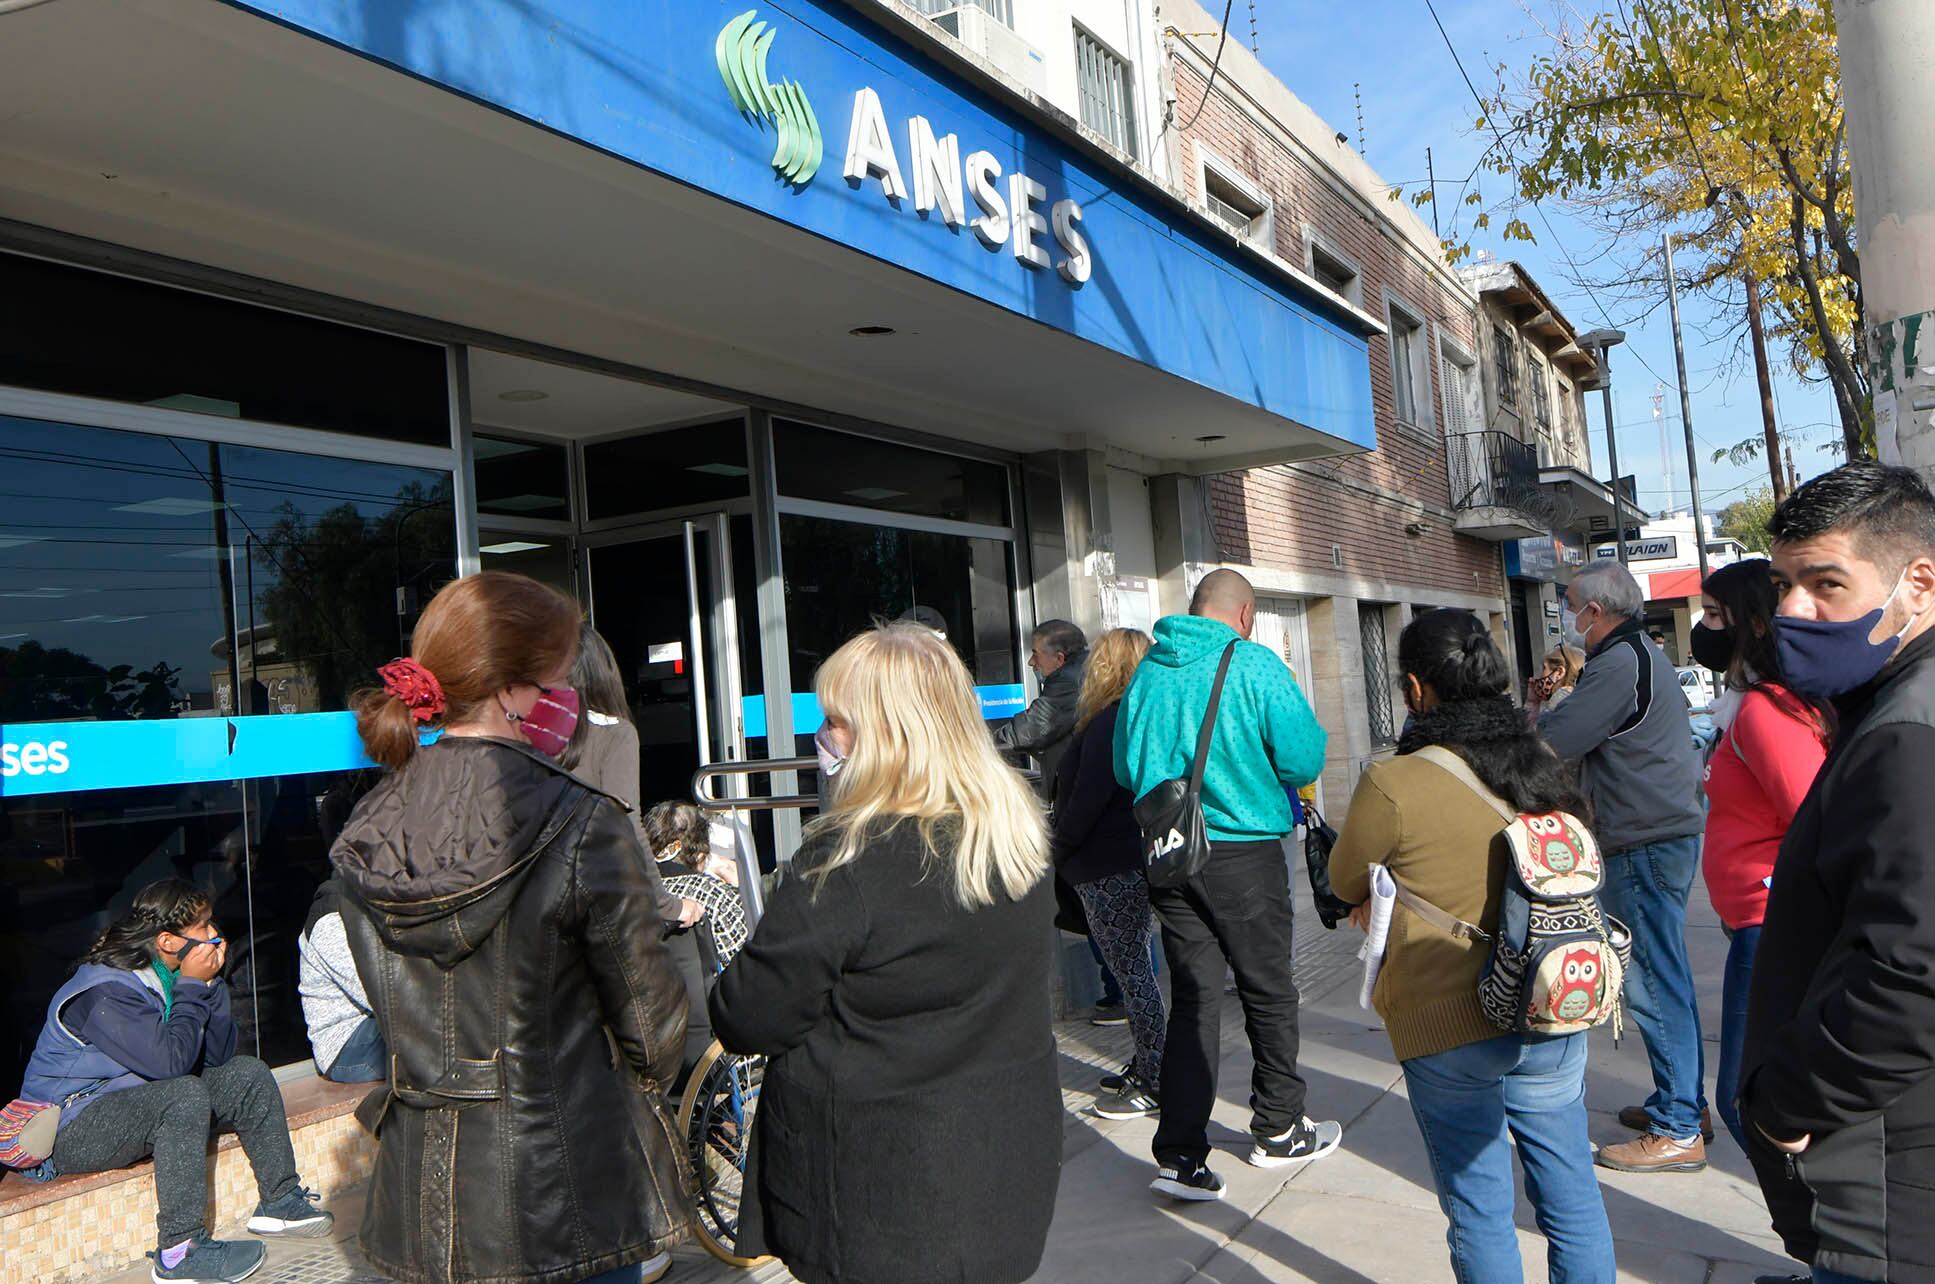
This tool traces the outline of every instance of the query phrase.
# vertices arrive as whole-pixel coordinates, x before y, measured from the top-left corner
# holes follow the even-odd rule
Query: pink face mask
[[[578,693],[570,687],[541,688],[539,699],[528,715],[516,721],[519,733],[538,751],[554,758],[559,756],[572,737],[580,718],[581,702]]]

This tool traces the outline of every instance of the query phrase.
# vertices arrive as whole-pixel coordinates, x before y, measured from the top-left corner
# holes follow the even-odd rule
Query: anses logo
[[[778,136],[771,165],[789,183],[803,188],[820,168],[824,154],[824,136],[805,92],[797,80],[774,83],[767,75],[768,56],[779,31],[764,21],[755,21],[757,10],[750,10],[733,19],[720,32],[714,45],[718,68],[734,106],[748,118],[772,123]]]
[[[8,742],[0,744],[0,778],[9,778],[21,775],[64,774],[70,769],[67,741],[57,740],[49,742],[31,741],[19,744]]]

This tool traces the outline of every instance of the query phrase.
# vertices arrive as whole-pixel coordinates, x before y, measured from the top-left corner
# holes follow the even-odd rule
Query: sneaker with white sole
[[[641,1284],[654,1284],[668,1274],[672,1265],[672,1253],[667,1250],[641,1263],[639,1268]]]
[[[1087,1017],[1091,1025],[1105,1027],[1127,1025],[1129,1018],[1125,1002],[1118,1001],[1113,1003],[1098,1002]]]
[[[1248,1160],[1251,1165],[1262,1168],[1274,1168],[1303,1163],[1324,1157],[1338,1149],[1341,1143],[1342,1125],[1335,1121],[1315,1122],[1306,1116],[1297,1125],[1278,1137],[1257,1136]]]
[[[1135,1063],[1132,1059],[1120,1073],[1101,1076],[1098,1082],[1099,1090],[1106,1093],[1120,1093],[1135,1073]]]
[[[236,1284],[254,1274],[266,1260],[267,1246],[249,1241],[219,1241],[202,1234],[183,1245],[147,1254],[155,1263],[150,1275],[154,1284]]]
[[[1102,1119],[1121,1120],[1156,1116],[1160,1114],[1159,1100],[1144,1084],[1138,1075],[1131,1072],[1124,1076],[1122,1089],[1098,1098],[1091,1108],[1094,1115]]]
[[[1191,1201],[1216,1201],[1224,1198],[1224,1183],[1220,1176],[1200,1161],[1191,1168],[1167,1166],[1161,1168],[1157,1177],[1150,1183],[1150,1190],[1176,1200]]]
[[[253,1234],[270,1237],[312,1238],[327,1234],[333,1225],[334,1214],[314,1206],[315,1193],[298,1186],[278,1200],[261,1202],[247,1223],[247,1230]]]

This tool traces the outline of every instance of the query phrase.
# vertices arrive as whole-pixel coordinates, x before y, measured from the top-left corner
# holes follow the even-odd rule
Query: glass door
[[[590,537],[583,556],[592,622],[609,643],[618,662],[640,743],[641,804],[648,809],[660,801],[690,799],[692,774],[704,763],[739,760],[744,754],[736,607],[732,584],[728,524],[724,514],[713,514]]]

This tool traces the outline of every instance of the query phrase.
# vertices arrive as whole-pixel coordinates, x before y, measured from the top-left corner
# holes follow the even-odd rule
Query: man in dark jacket
[[[1706,1166],[1703,1052],[1695,988],[1685,943],[1685,910],[1698,870],[1704,815],[1696,794],[1700,773],[1687,708],[1673,667],[1642,631],[1643,594],[1629,570],[1609,560],[1582,571],[1567,589],[1566,601],[1588,661],[1570,697],[1544,712],[1538,728],[1560,756],[1580,761],[1581,784],[1595,812],[1595,832],[1608,858],[1602,903],[1633,935],[1633,959],[1625,1001],[1644,1037],[1655,1087],[1645,1105],[1621,1110],[1620,1121],[1643,1132],[1641,1138],[1599,1149],[1597,1163],[1627,1172],[1696,1171]]]
[[[1935,498],[1913,472],[1865,461],[1841,468],[1796,490],[1771,519],[1773,578],[1781,595],[1775,634],[1787,685],[1803,694],[1835,701],[1839,722],[1830,754],[1788,832],[1776,863],[1751,993],[1739,1094],[1750,1154],[1777,1228],[1791,1254],[1812,1264],[1816,1282],[1935,1280],[1935,1221],[1929,1215],[1935,1170],[1935,886],[1929,852],[1935,835],[1935,792],[1929,788],[1929,763],[1935,760]]]
[[[1046,797],[1051,790],[1056,768],[1073,728],[1087,655],[1087,640],[1081,629],[1069,621],[1057,619],[1040,623],[1031,636],[1031,650],[1028,664],[1041,678],[1040,694],[1021,713],[991,727],[998,748],[1030,755],[1039,761],[1041,772],[1039,791]]]

